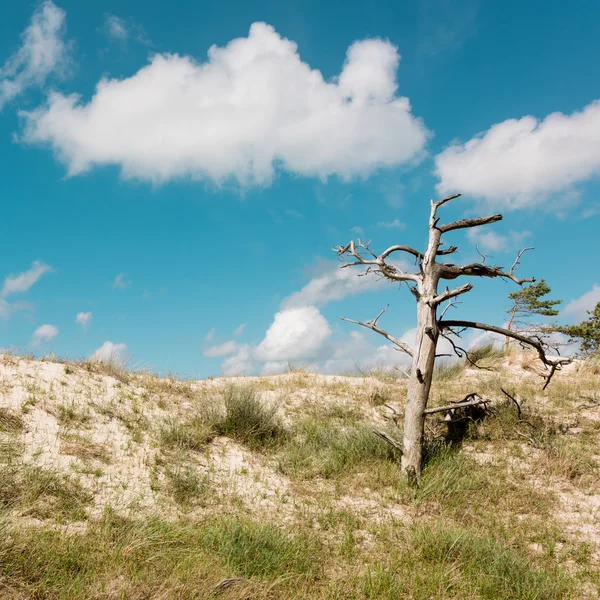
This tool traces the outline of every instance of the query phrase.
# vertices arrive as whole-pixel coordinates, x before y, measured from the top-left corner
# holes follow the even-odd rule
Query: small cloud
[[[32,304],[26,301],[14,302],[10,303],[0,297],[0,318],[4,319],[8,319],[14,313],[26,310],[32,310]]]
[[[119,40],[126,40],[129,36],[129,31],[124,19],[117,16],[116,15],[106,14],[105,17],[104,27],[106,32],[111,38]]]
[[[587,311],[593,310],[597,303],[600,302],[600,285],[594,284],[591,289],[578,298],[573,300],[567,304],[561,313],[561,317],[569,317],[579,321],[585,320],[587,317]]]
[[[0,293],[0,297],[4,298],[12,294],[26,292],[34,285],[43,274],[51,271],[51,267],[40,261],[34,261],[30,269],[24,272],[17,274],[11,274],[5,278],[3,287]]]
[[[235,353],[239,350],[240,345],[236,341],[231,340],[219,345],[213,346],[208,348],[203,351],[203,356],[211,358],[228,356]]]
[[[32,345],[39,346],[43,342],[48,342],[55,338],[58,334],[59,330],[56,326],[48,324],[44,324],[37,328],[34,332],[32,339]]]
[[[274,317],[273,322],[267,331],[263,340],[256,348],[256,357],[267,362],[276,362],[284,360],[310,358],[318,354],[331,335],[331,330],[327,321],[315,306],[304,306],[280,311]]]
[[[130,40],[147,45],[152,45],[147,36],[145,29],[130,18],[124,18],[108,13],[104,15],[104,21],[103,25],[100,29],[112,40],[119,42],[127,42]]]
[[[235,329],[234,334],[236,336],[238,336],[242,334],[246,326],[246,324],[244,323],[242,324],[241,324]]]
[[[294,218],[300,220],[304,220],[305,216],[301,213],[300,212],[293,209],[287,209],[283,211],[286,215]]]
[[[482,231],[475,229],[469,229],[466,235],[468,240],[482,250],[486,250],[499,252],[506,251],[511,251],[513,248],[522,244],[525,239],[531,236],[531,231],[516,232],[511,230],[507,235],[500,235],[493,231]]]
[[[85,330],[92,317],[92,313],[90,312],[79,312],[76,316],[76,323],[80,324]]]
[[[377,226],[382,228],[395,229],[403,229],[405,228],[405,224],[398,219],[394,219],[393,221],[389,222],[381,221],[377,223]]]
[[[350,229],[350,232],[355,233],[360,236],[364,235],[364,230],[363,228],[358,226],[355,226]]]
[[[221,368],[222,374],[227,377],[247,375],[251,373],[254,367],[252,355],[252,348],[247,345],[239,346],[237,353],[225,360]]]
[[[45,83],[47,78],[53,73],[60,75],[67,69],[70,61],[69,53],[70,45],[64,41],[66,15],[65,11],[59,8],[50,0],[45,0],[34,13],[30,24],[21,35],[22,45],[13,55],[9,57],[0,69],[0,112],[6,103],[16,98],[29,88],[34,87],[42,87]]]
[[[131,281],[125,279],[126,275],[126,273],[119,273],[114,279],[112,284],[113,288],[117,288],[122,289],[127,287],[131,285]]]
[[[89,360],[96,362],[100,362],[112,364],[124,364],[128,358],[126,353],[127,351],[127,345],[123,343],[119,343],[115,344],[110,341],[105,341],[104,344],[90,355]]]
[[[213,338],[215,334],[216,331],[215,328],[212,328],[206,335],[204,339],[205,341],[210,342]]]

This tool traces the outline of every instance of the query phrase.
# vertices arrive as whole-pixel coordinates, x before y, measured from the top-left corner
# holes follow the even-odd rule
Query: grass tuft
[[[267,406],[262,402],[256,389],[250,386],[229,386],[223,396],[224,410],[223,418],[215,425],[218,433],[232,438],[243,443],[260,446],[274,442],[283,437],[285,432],[278,418],[276,406]]]

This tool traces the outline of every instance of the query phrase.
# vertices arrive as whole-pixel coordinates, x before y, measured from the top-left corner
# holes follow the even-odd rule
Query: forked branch
[[[445,291],[434,298],[433,302],[437,305],[445,301],[456,297],[462,294],[469,292],[473,288],[472,284],[468,283],[463,285],[452,290],[446,289]]]
[[[524,252],[534,249],[530,247],[521,250],[518,254],[509,271],[504,271],[502,267],[496,266],[488,266],[482,263],[474,263],[467,265],[461,266],[443,263],[439,265],[441,279],[449,280],[454,279],[460,276],[475,276],[493,278],[498,277],[511,280],[520,285],[535,282],[535,278],[526,278],[520,279],[516,277],[514,273],[516,266],[520,264],[520,259]]]
[[[335,249],[338,257],[342,257],[346,255],[352,256],[357,261],[344,264],[342,268],[351,266],[362,265],[372,267],[376,267],[376,271],[389,279],[396,281],[412,281],[416,283],[420,282],[420,275],[416,274],[406,273],[396,266],[385,262],[385,258],[395,251],[404,251],[417,257],[421,254],[407,246],[395,246],[388,249],[383,254],[379,256],[372,252],[368,244],[361,243],[359,239],[358,245],[353,241],[344,247],[340,246]]]
[[[407,344],[396,338],[378,326],[377,323],[379,319],[386,311],[389,305],[382,309],[374,320],[370,321],[362,322],[343,317],[341,320],[356,324],[371,330],[381,335],[387,339],[398,348],[397,349],[407,354],[412,357],[413,355],[413,350]]]

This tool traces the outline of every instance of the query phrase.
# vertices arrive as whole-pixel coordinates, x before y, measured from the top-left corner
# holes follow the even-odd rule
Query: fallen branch
[[[484,404],[488,404],[492,400],[480,399],[467,402],[459,402],[452,404],[439,407],[431,408],[425,410],[423,414],[427,415],[459,408],[479,405]],[[467,397],[475,395],[471,394]]]
[[[384,432],[373,428],[373,432],[378,436],[391,445],[402,454],[402,444]]]
[[[511,395],[502,388],[500,388],[503,394],[509,398],[515,405],[517,408],[519,420],[521,417],[522,413],[521,408],[517,400]]]

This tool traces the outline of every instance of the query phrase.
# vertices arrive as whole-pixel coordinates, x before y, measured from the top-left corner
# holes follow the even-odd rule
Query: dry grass
[[[504,357],[516,370],[509,373],[486,350],[477,362],[494,365],[495,371],[477,371],[461,363],[437,371],[430,404],[442,405],[476,391],[493,400],[488,418],[470,425],[462,444],[447,446],[441,416],[429,419],[425,469],[416,488],[402,482],[396,451],[372,433],[373,425],[401,438],[401,431],[383,418],[390,403],[402,417],[406,381],[374,373],[358,378],[327,378],[296,371],[277,377],[252,379],[232,386],[230,381],[181,382],[93,365],[37,363],[11,357],[10,369],[45,369],[45,381],[30,370],[21,385],[15,375],[0,404],[0,598],[117,598],[339,599],[586,599],[596,598],[600,589],[599,461],[600,407],[581,407],[585,397],[597,398],[600,381],[593,365],[575,365],[543,392],[537,374],[521,369],[519,357]],[[129,493],[144,485],[141,504],[105,504],[111,484]],[[501,386],[517,399],[520,409],[500,391]],[[38,400],[22,411],[31,396]]]

